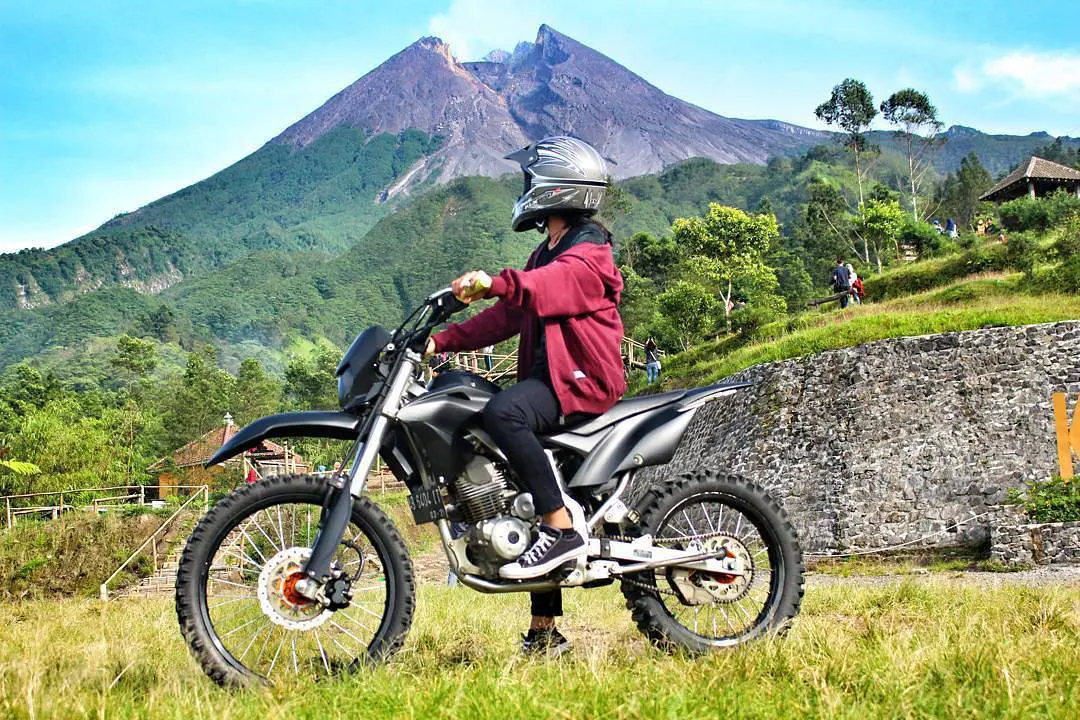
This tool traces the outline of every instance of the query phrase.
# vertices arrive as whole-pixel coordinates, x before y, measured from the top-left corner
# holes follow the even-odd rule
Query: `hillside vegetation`
[[[357,242],[391,207],[378,202],[380,192],[415,161],[436,149],[442,140],[411,129],[397,135],[370,135],[356,128],[338,128],[301,150],[272,142],[219,173],[135,211],[115,217],[91,233],[56,248],[0,255],[0,309],[17,307],[17,285],[26,287],[26,302],[32,306],[67,301],[81,293],[101,286],[124,285],[157,291],[186,277],[196,276],[257,251],[340,251]]]

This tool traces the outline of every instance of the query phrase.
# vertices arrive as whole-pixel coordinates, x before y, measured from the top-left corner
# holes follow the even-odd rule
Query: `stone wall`
[[[779,498],[793,518],[806,552],[823,553],[882,548],[909,542],[925,547],[984,543],[989,540],[989,517],[973,519],[1004,500],[1008,489],[1048,478],[1057,471],[1053,413],[1050,400],[1052,391],[1080,392],[1080,321],[891,339],[805,358],[753,367],[732,378],[753,380],[756,385],[700,409],[671,465],[642,472],[635,484],[635,495],[656,480],[703,466],[735,472],[764,485]]]
[[[990,528],[991,536],[990,558],[1006,564],[1025,565],[1072,564],[1080,563],[1080,522],[1050,523],[1030,523],[1017,506],[1004,506],[996,512]]]

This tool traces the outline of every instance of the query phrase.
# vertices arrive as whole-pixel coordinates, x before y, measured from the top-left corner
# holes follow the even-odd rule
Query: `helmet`
[[[563,136],[548,137],[504,157],[519,163],[524,175],[524,189],[513,208],[512,225],[514,231],[521,231],[543,226],[543,219],[553,214],[575,212],[591,215],[596,213],[607,188],[607,172],[604,160],[594,148],[579,139]]]

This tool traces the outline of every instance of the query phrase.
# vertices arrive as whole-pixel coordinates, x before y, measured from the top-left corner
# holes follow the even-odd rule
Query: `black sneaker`
[[[575,560],[587,554],[587,546],[581,535],[573,529],[562,530],[541,525],[538,537],[531,547],[515,562],[500,567],[500,577],[507,579],[522,579],[533,578],[545,575],[553,571],[563,564]]]
[[[527,634],[522,635],[522,654],[529,656],[536,656],[543,655],[551,657],[558,657],[571,648],[570,641],[555,629],[530,629]]]

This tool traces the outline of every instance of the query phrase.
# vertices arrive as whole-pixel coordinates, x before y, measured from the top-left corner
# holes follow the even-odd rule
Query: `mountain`
[[[1044,131],[1034,132],[1027,135],[989,134],[967,126],[953,125],[937,136],[943,142],[935,151],[933,157],[934,166],[942,174],[955,171],[964,157],[973,152],[978,156],[981,163],[995,177],[1005,175],[1033,153],[1053,142],[1054,138]],[[893,132],[886,131],[875,131],[869,134],[869,139],[873,143],[902,152]],[[1080,138],[1061,136],[1061,140],[1064,147],[1080,148]]]
[[[273,140],[302,148],[340,126],[357,127],[373,132],[396,133],[410,127],[444,139],[439,149],[409,172],[410,181],[432,176],[441,183],[465,175],[498,175],[514,170],[502,157],[534,139],[554,134],[572,134],[594,144],[612,163],[612,174],[618,178],[658,172],[671,163],[694,157],[706,157],[722,163],[747,162],[764,163],[770,155],[791,153],[827,138],[829,134],[775,121],[728,119],[666,94],[614,60],[542,24],[534,43],[520,43],[513,53],[496,50],[479,62],[458,62],[447,45],[433,36],[421,39],[338,94]]]

